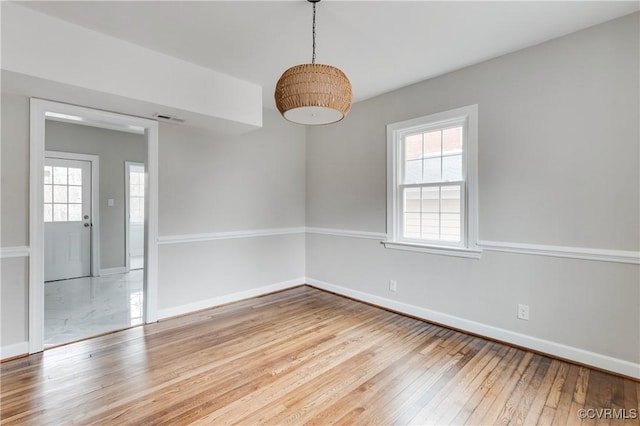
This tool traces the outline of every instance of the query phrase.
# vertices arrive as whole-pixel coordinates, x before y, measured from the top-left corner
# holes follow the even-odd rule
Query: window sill
[[[385,248],[401,250],[418,252],[441,255],[476,259],[480,259],[482,251],[479,249],[475,249],[454,247],[423,245],[411,243],[395,242],[383,241],[382,243],[385,247]]]

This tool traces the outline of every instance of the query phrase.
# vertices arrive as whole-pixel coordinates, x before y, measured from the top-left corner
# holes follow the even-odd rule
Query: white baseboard
[[[99,272],[99,276],[105,276],[109,275],[122,274],[126,273],[126,267],[113,267],[115,268],[110,268],[100,269]]]
[[[307,277],[306,281],[309,285],[355,299],[429,321],[500,341],[579,363],[631,377],[640,379],[640,364],[634,363],[604,355],[522,334],[469,320],[432,310],[335,285]]]
[[[283,290],[294,287],[300,286],[305,284],[305,278],[301,277],[291,280],[273,284],[248,290],[217,297],[188,304],[158,310],[158,319],[165,319],[194,312],[197,311],[214,307],[233,302],[260,296],[270,293]]]
[[[28,342],[22,342],[0,347],[0,359],[4,360],[10,358],[22,355],[27,355],[29,352],[29,346]]]

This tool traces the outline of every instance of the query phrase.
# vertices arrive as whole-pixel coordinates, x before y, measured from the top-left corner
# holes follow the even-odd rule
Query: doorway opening
[[[54,318],[60,323],[69,323],[78,318],[96,316],[102,308],[114,301],[114,289],[123,302],[117,310],[108,314],[109,319],[127,319],[127,325],[114,327],[118,329],[138,324],[155,322],[157,318],[157,194],[158,124],[152,120],[37,99],[31,99],[30,142],[30,239],[31,257],[29,267],[29,353],[39,352],[47,346],[64,343],[113,331],[89,322],[80,334],[56,335],[49,333],[55,326]],[[53,123],[138,135],[143,145],[141,157],[137,162],[144,165],[142,174],[138,175],[138,190],[142,190],[142,219],[137,219],[137,225],[143,229],[141,240],[136,240],[136,244],[142,245],[141,269],[130,270],[129,254],[125,249],[125,206],[130,203],[125,198],[126,189],[122,171],[126,162],[122,160],[116,174],[122,183],[113,187],[121,191],[121,196],[106,186],[108,178],[99,177],[108,163],[108,154],[95,155],[94,147],[88,149],[90,138],[84,138],[86,144],[77,149],[66,146],[46,151],[47,126]],[[114,220],[119,221],[116,227],[121,233],[104,229]],[[64,307],[67,311],[55,318]],[[99,306],[101,300],[108,302]]]

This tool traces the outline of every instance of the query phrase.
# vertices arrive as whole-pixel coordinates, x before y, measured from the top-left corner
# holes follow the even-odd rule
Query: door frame
[[[99,206],[98,202],[99,198],[99,156],[95,155],[57,151],[45,150],[45,158],[57,158],[71,160],[87,161],[91,163],[91,201],[91,228],[90,233],[91,237],[90,248],[90,273],[92,277],[98,276],[100,269],[100,235]]]
[[[145,246],[144,299],[145,323],[157,322],[157,300],[158,284],[157,279],[158,247],[157,243],[158,227],[158,123],[153,120],[67,104],[35,98],[30,98],[30,199],[29,230],[30,250],[29,273],[29,354],[40,352],[44,349],[44,220],[43,215],[44,191],[45,121],[49,119],[96,127],[120,130],[145,135],[147,152],[145,175]]]
[[[125,161],[125,259],[126,271],[129,272],[131,268],[130,261],[130,170],[131,166],[142,166],[144,169],[144,163],[133,161]]]

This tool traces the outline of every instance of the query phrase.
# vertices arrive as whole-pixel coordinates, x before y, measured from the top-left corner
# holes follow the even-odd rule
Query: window
[[[144,173],[144,167],[140,166],[131,166],[130,169],[129,181],[130,213],[130,223],[135,224],[140,224],[144,223],[144,197],[145,191],[144,184],[145,180]]]
[[[477,104],[454,110],[387,125],[388,169],[388,225],[386,247],[478,258],[480,253],[477,247]]]
[[[72,167],[44,166],[44,222],[63,222],[82,221],[82,169]]]

